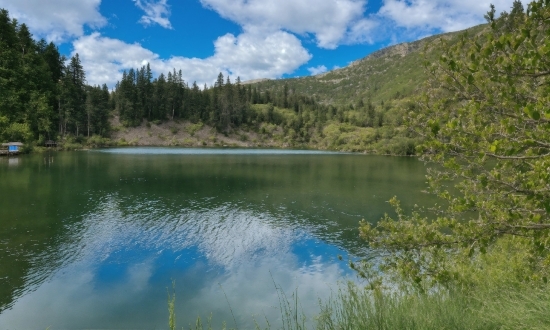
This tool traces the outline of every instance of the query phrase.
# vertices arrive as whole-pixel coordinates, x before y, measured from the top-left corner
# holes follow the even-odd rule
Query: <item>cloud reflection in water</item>
[[[212,311],[216,325],[225,320],[231,326],[232,318],[224,292],[237,318],[239,328],[253,327],[253,319],[264,320],[266,316],[274,325],[280,316],[278,295],[274,284],[280,286],[289,297],[297,290],[301,307],[308,316],[318,312],[317,300],[330,294],[330,286],[351,275],[345,263],[336,261],[334,257],[345,252],[316,239],[293,219],[287,218],[283,210],[278,214],[251,210],[236,204],[201,203],[201,207],[190,206],[171,208],[161,201],[154,201],[134,196],[132,202],[113,194],[104,198],[97,208],[69,226],[67,236],[72,238],[59,249],[58,253],[71,256],[53,273],[51,278],[23,296],[11,308],[0,315],[0,322],[14,328],[52,327],[57,328],[143,328],[166,327],[168,319],[166,289],[175,279],[177,299],[176,311],[179,326],[186,326],[200,315],[205,319]]]

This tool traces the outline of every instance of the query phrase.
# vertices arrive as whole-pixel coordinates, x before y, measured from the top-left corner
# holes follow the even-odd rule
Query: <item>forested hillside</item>
[[[484,24],[470,28],[464,31],[443,34],[429,37],[410,43],[404,43],[387,47],[355,61],[348,66],[314,76],[277,80],[265,79],[255,84],[260,91],[274,91],[281,90],[286,85],[299,93],[305,93],[313,96],[322,103],[359,107],[363,106],[368,100],[377,105],[399,100],[410,96],[422,89],[422,83],[428,78],[424,67],[425,60],[436,61],[441,53],[438,46],[441,39],[445,40],[450,44],[456,44],[460,39],[460,35],[466,32],[471,36],[477,35],[488,30],[488,26]]]
[[[108,130],[108,121],[109,109],[108,104],[109,94],[106,85],[93,87],[85,85],[85,74],[77,54],[66,65],[66,60],[59,52],[55,44],[46,42],[45,40],[35,41],[26,25],[10,18],[8,12],[2,8],[0,15],[0,140],[7,141],[37,142],[41,145],[45,139],[52,139],[69,134],[76,136],[89,136],[93,134],[106,134]]]
[[[26,26],[10,18],[7,11],[1,10],[2,31],[0,61],[2,69],[0,75],[0,141],[23,141],[30,145],[42,146],[45,140],[54,139],[71,148],[87,145],[143,145],[160,143],[170,145],[226,145],[233,141],[247,142],[242,146],[259,146],[309,148],[389,154],[412,155],[421,140],[404,126],[408,111],[415,111],[417,104],[410,98],[427,79],[422,60],[437,58],[441,52],[436,45],[438,36],[412,43],[393,46],[375,53],[344,68],[313,77],[279,80],[269,80],[251,84],[220,75],[213,86],[202,86],[183,80],[184,73],[176,70],[154,77],[149,65],[127,71],[111,92],[106,86],[87,86],[85,71],[77,54],[69,60],[60,55],[56,46],[43,40],[35,41]],[[441,36],[451,43],[458,42],[459,32]],[[153,128],[165,127],[156,140],[146,138],[153,135]],[[475,35],[485,28],[481,25],[468,32]],[[197,129],[203,130],[205,134],[193,135]]]
[[[414,154],[420,138],[409,131],[405,125],[408,111],[416,111],[417,104],[413,97],[421,91],[428,77],[423,64],[427,61],[436,61],[441,54],[440,39],[451,45],[458,43],[464,31],[430,37],[416,42],[396,45],[376,52],[343,68],[312,77],[273,80],[265,79],[242,83],[239,78],[234,82],[220,74],[214,86],[198,86],[182,80],[182,72],[174,71],[154,79],[148,65],[125,73],[115,90],[116,113],[124,126],[154,125],[167,120],[182,120],[215,128],[218,133],[246,140],[254,139],[258,145],[298,147],[404,155]],[[179,143],[177,137],[162,137],[171,144],[195,145],[185,134]],[[481,25],[465,31],[470,35],[478,35],[487,30],[488,25]],[[175,123],[171,128],[177,130]]]

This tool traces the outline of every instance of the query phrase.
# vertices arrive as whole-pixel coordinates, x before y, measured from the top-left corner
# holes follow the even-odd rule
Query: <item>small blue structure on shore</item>
[[[11,142],[7,143],[3,143],[2,146],[3,147],[7,147],[6,154],[16,154],[20,152],[20,149],[23,145],[23,143],[19,142]]]

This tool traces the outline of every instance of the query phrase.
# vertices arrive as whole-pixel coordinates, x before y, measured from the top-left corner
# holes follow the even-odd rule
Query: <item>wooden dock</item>
[[[7,156],[18,155],[19,153],[19,151],[15,152],[13,152],[6,150],[0,150],[0,156]]]

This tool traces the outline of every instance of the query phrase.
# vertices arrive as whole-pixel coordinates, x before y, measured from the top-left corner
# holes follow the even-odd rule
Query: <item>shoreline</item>
[[[169,147],[192,148],[234,148],[257,149],[308,150],[349,153],[371,155],[419,157],[413,152],[415,144],[419,142],[412,139],[406,140],[400,137],[376,140],[370,139],[372,128],[356,128],[363,131],[353,132],[347,132],[341,128],[336,123],[327,125],[323,131],[317,130],[310,132],[306,140],[302,137],[296,135],[294,131],[285,133],[282,127],[269,124],[258,127],[243,127],[236,129],[230,129],[226,132],[220,132],[213,127],[204,124],[200,122],[194,123],[188,121],[168,120],[164,122],[144,122],[136,127],[124,127],[116,115],[111,120],[111,131],[108,137],[97,136],[83,137],[67,136],[57,141],[58,145],[54,148],[32,145],[22,152],[42,152],[48,150],[80,150],[119,147]]]
[[[422,155],[405,155],[385,153],[381,153],[362,151],[355,151],[319,148],[304,146],[282,146],[284,147],[273,145],[246,145],[248,146],[235,145],[169,145],[127,144],[118,144],[115,143],[111,144],[94,146],[84,145],[77,147],[65,148],[67,147],[50,148],[34,146],[31,151],[21,153],[21,152],[16,155],[11,155],[8,157],[19,156],[29,154],[51,152],[82,151],[87,151],[101,149],[130,148],[163,148],[186,149],[214,149],[218,150],[223,149],[263,150],[281,150],[314,151],[332,153],[379,156],[400,157],[406,157],[417,158]]]

